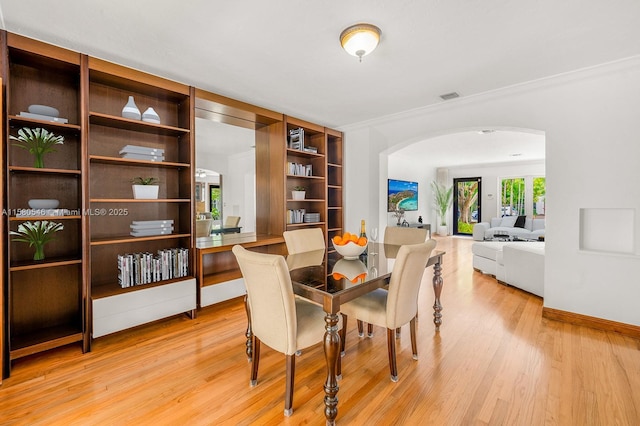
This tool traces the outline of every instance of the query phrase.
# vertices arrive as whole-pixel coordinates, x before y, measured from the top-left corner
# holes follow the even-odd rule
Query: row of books
[[[117,259],[118,265],[118,282],[122,288],[151,283],[171,279],[183,277],[188,275],[188,257],[189,250],[185,248],[174,248],[170,249],[159,250],[157,254],[146,252],[118,255]]]
[[[305,215],[306,210],[304,209],[288,209],[287,212],[287,219],[286,219],[288,224],[303,223],[304,213]]]
[[[136,159],[141,160],[154,161],[161,162],[165,160],[164,153],[164,149],[156,148],[152,148],[140,146],[132,145],[127,145],[118,152],[122,158]]]
[[[305,165],[297,163],[291,162],[287,162],[287,171],[289,175],[302,176],[312,176],[312,165],[310,164]]]
[[[135,221],[132,221],[130,228],[131,228],[130,235],[138,237],[172,234],[174,229],[174,221],[171,219],[165,219],[163,220]]]

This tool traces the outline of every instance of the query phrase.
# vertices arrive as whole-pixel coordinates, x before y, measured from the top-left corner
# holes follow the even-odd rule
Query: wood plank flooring
[[[471,269],[471,240],[451,237],[438,239],[438,248],[447,250],[443,270],[443,325],[437,334],[432,323],[431,267],[424,277],[418,326],[419,361],[412,360],[408,326],[404,327],[398,343],[399,383],[389,381],[385,331],[376,327],[374,338],[358,338],[355,321],[350,321],[339,394],[338,425],[640,425],[640,340],[541,318],[542,299],[502,284]],[[324,425],[323,383],[326,369],[321,345],[308,349],[297,359],[293,416],[283,417],[285,381],[284,357],[263,345],[258,385],[249,387],[249,368],[244,351],[245,312],[240,300],[202,309],[195,320],[180,316],[95,340],[92,353],[82,354],[79,346],[73,345],[15,361],[11,377],[0,386],[0,425],[170,425],[190,423],[197,425]]]

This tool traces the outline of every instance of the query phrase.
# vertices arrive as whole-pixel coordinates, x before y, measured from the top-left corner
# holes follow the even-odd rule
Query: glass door
[[[454,217],[453,226],[453,235],[473,235],[473,225],[479,222],[481,215],[481,208],[480,204],[481,196],[481,177],[474,177],[472,178],[458,178],[454,179],[453,210]]]

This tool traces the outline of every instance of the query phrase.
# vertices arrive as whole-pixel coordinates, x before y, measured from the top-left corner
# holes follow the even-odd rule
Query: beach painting
[[[402,209],[405,211],[413,211],[418,210],[418,183],[408,181],[392,179],[388,179],[388,212],[395,211],[398,209]]]

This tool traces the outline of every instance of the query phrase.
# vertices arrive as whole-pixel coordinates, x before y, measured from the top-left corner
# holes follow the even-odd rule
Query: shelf
[[[123,288],[116,282],[105,283],[92,286],[91,293],[92,299],[98,299],[136,291],[149,288],[162,286],[195,278],[192,276],[185,276],[178,278],[133,286],[129,287]]]
[[[91,124],[95,124],[127,130],[154,134],[174,136],[178,136],[191,133],[189,129],[180,128],[176,127],[159,124],[145,122],[140,120],[134,120],[91,111],[89,117]]]
[[[11,221],[19,221],[40,220],[38,221],[47,220],[51,221],[56,220],[78,220],[82,217],[78,215],[67,215],[65,216],[20,216],[22,217],[13,216],[8,219]],[[78,209],[69,209],[75,211]],[[15,210],[17,209],[12,209]]]
[[[8,117],[10,127],[14,127],[13,124],[19,124],[23,126],[28,125],[35,125],[43,127],[54,128],[60,131],[64,131],[69,132],[69,131],[78,132],[82,129],[79,125],[43,120],[36,119],[24,117],[13,115],[9,115]]]
[[[98,163],[120,165],[143,166],[157,167],[176,168],[191,168],[190,164],[186,163],[171,162],[165,161],[156,161],[142,160],[123,158],[105,156],[93,155],[89,156],[90,161],[94,163]]]
[[[10,172],[34,173],[45,174],[55,174],[64,175],[81,176],[81,170],[60,169],[46,168],[42,168],[19,166],[9,166],[8,168]]]
[[[90,243],[91,246],[107,245],[118,244],[135,243],[149,241],[154,241],[175,239],[191,237],[191,234],[172,234],[152,236],[140,237],[134,237],[129,235],[125,236],[116,236],[108,238],[103,238],[92,240]]]
[[[49,268],[63,266],[78,264],[82,264],[82,259],[75,257],[68,257],[64,258],[45,258],[45,260],[36,262],[32,260],[25,261],[13,262],[10,267],[10,272],[45,268]]]
[[[341,164],[331,163],[330,162],[326,164],[328,165],[326,166],[331,167],[342,168],[343,166]]]
[[[47,328],[34,331],[25,336],[12,336],[11,343],[10,359],[12,360],[76,342],[81,342],[83,339],[83,334],[81,330],[73,324],[65,325]]]
[[[314,176],[296,175],[291,175],[287,174],[286,177],[289,178],[295,178],[308,179],[323,180],[326,178],[323,176]]]
[[[343,207],[341,206],[330,206],[329,205],[328,210],[342,210]]]
[[[313,153],[295,149],[287,148],[286,150],[287,154],[293,156],[297,157],[314,158],[321,158],[325,157],[325,155],[320,153]]]
[[[286,223],[287,227],[297,227],[316,226],[320,226],[325,224],[325,222],[309,222],[305,223]]]
[[[230,270],[220,271],[212,274],[204,275],[203,280],[202,287],[209,286],[236,279],[242,278],[242,274],[239,268]]]
[[[93,198],[89,200],[92,203],[189,203],[191,199],[142,199],[122,198],[124,199],[116,198],[104,198]]]
[[[304,199],[299,200],[297,199],[287,199],[287,202],[325,202],[325,200],[323,199],[310,199],[306,198]]]

